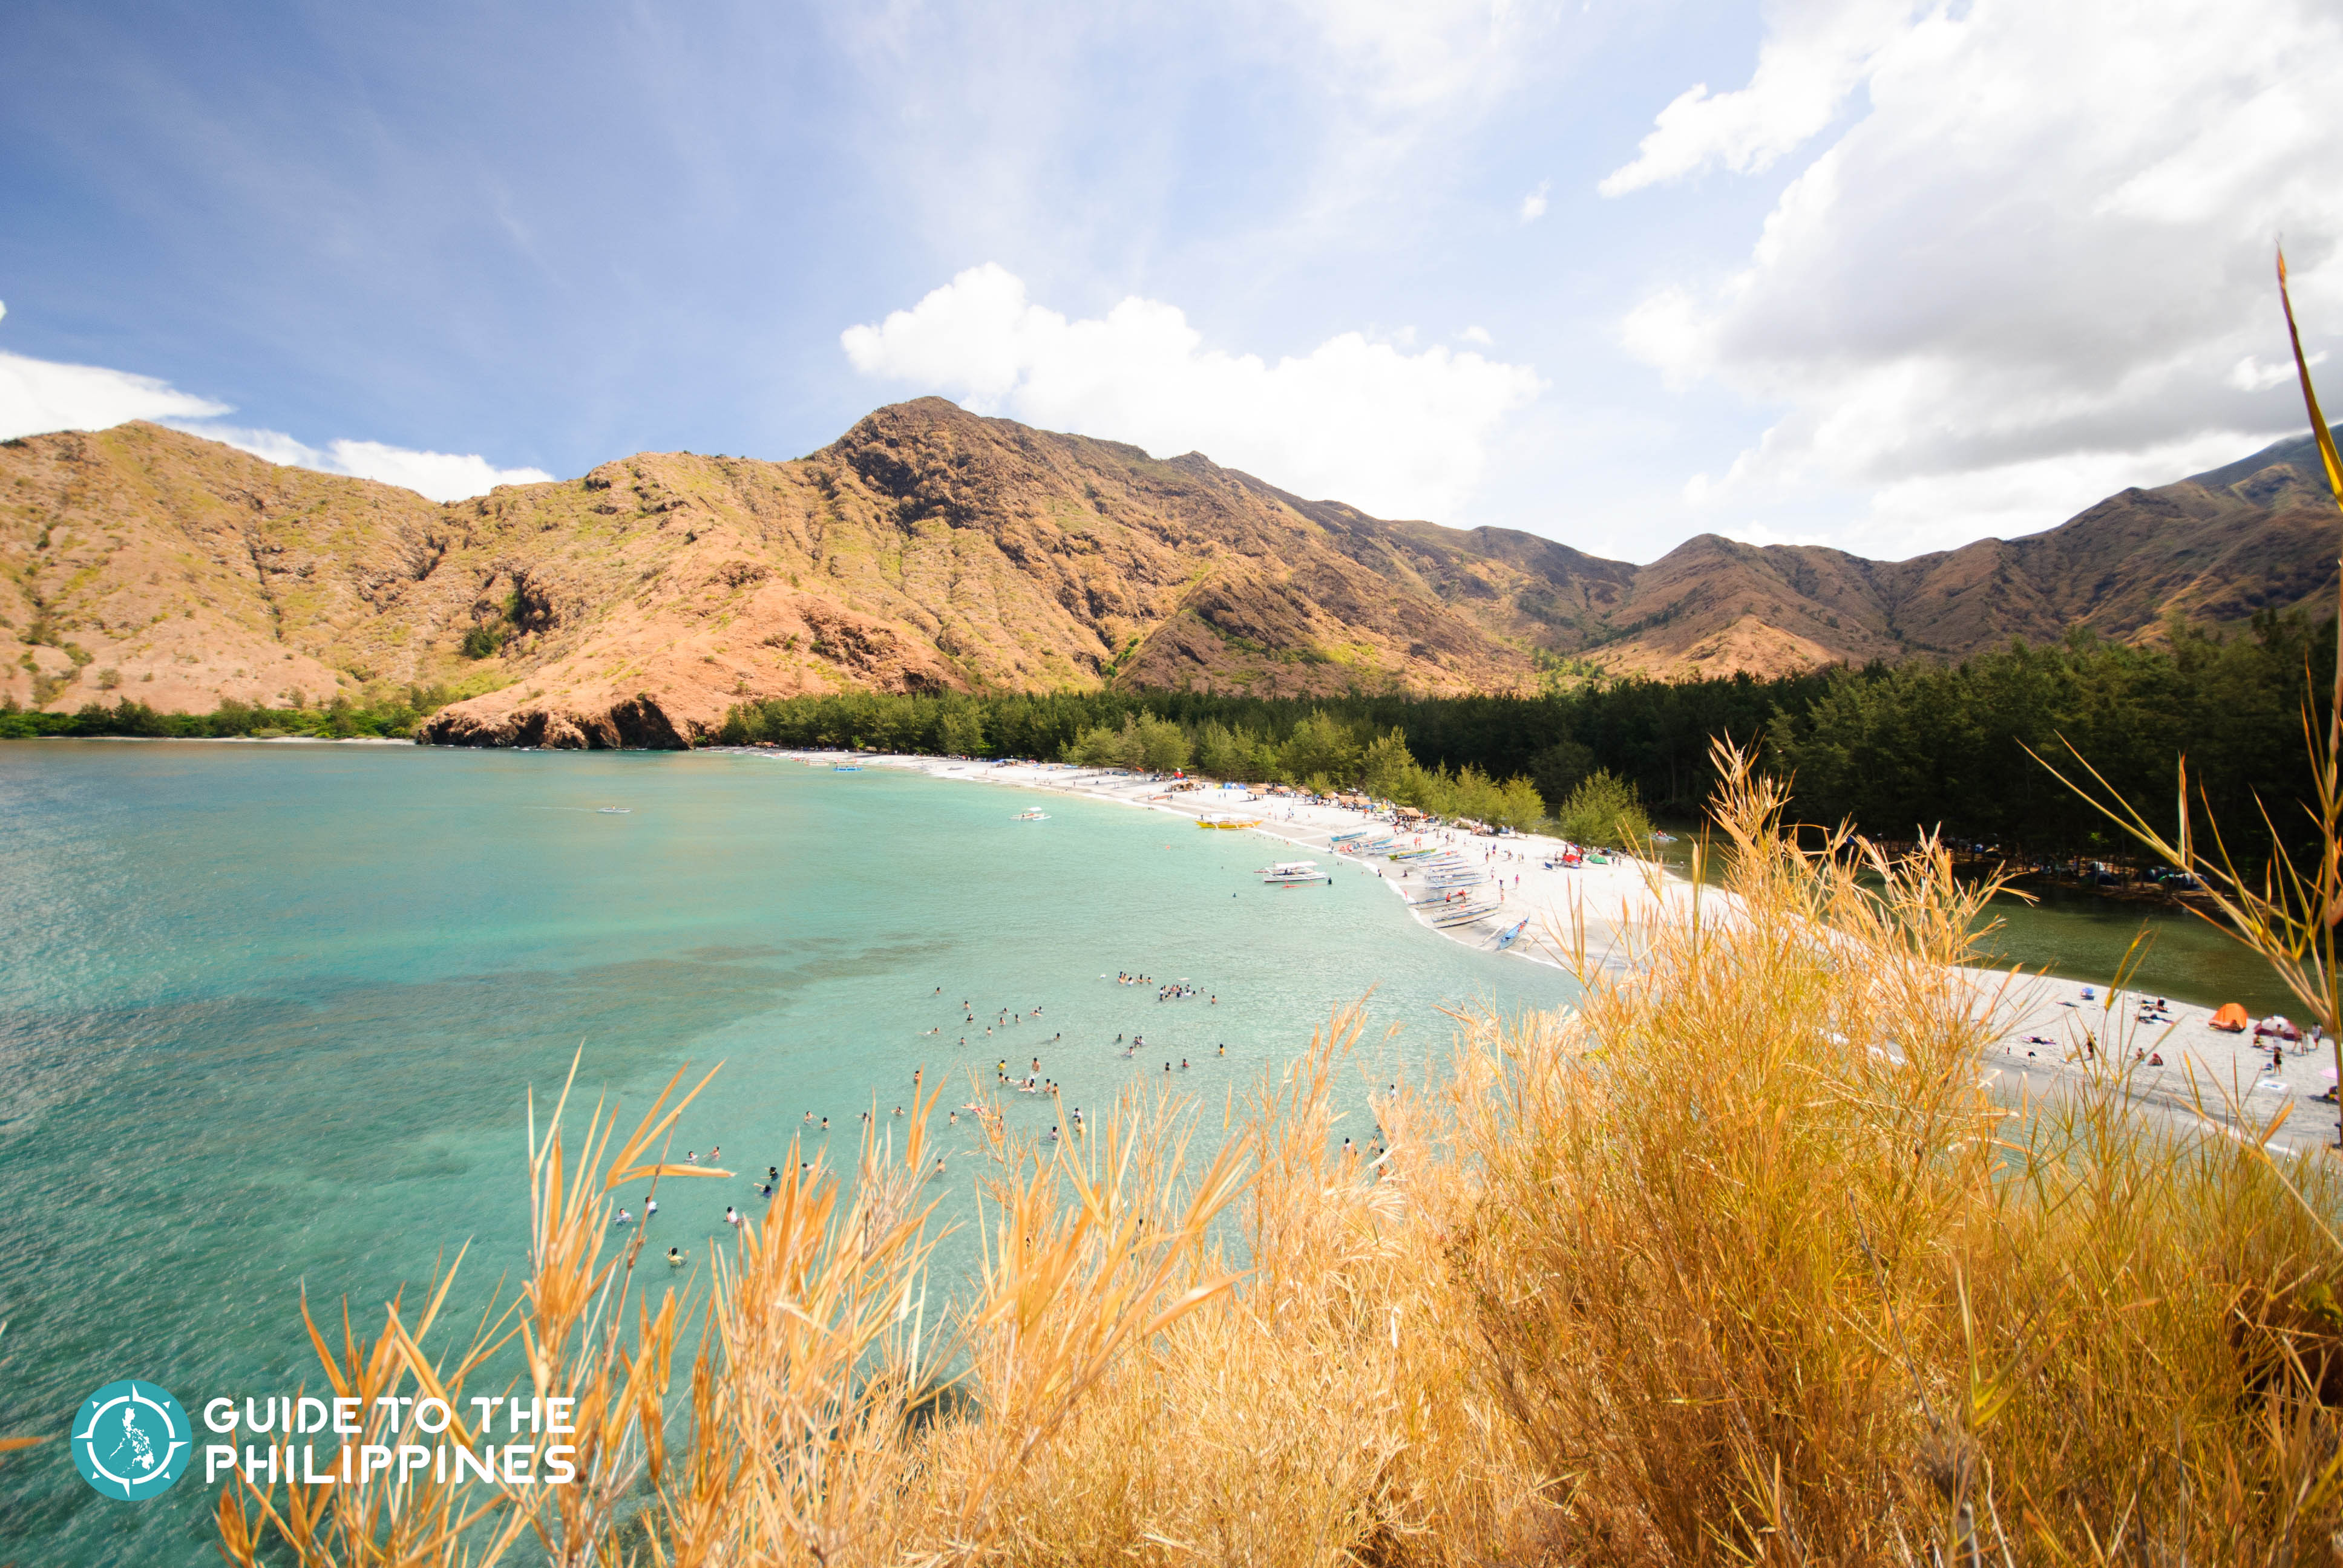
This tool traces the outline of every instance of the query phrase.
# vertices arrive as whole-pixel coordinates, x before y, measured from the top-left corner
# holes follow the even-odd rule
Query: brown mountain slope
[[[1598,559],[1528,533],[1376,520],[1339,503],[1303,500],[1194,454],[1162,461],[1122,444],[1033,430],[930,398],[877,410],[830,447],[796,462],[641,453],[584,476],[442,506],[386,486],[276,467],[224,447],[144,424],[0,443],[0,621],[17,641],[0,696],[59,709],[122,696],[179,710],[423,682],[477,692],[434,719],[431,739],[481,744],[675,744],[708,731],[740,699],[868,685],[890,689],[1031,689],[1118,683],[1301,694],[1349,689],[1504,690],[1530,683],[1539,650],[1660,673],[1776,672],[1827,661],[1966,653],[2016,636],[2048,638],[2078,620],[2117,638],[2156,638],[2167,612],[2221,626],[2333,594],[2334,523],[2303,438],[2171,487],[2123,492],[2048,533],[1886,564],[1814,547],[1751,547],[1704,535],[1644,568]]]
[[[2274,445],[2237,463],[2156,489],[2127,488],[2048,531],[2008,541],[1989,539],[1900,562],[1877,562],[1820,547],[1752,547],[1703,535],[1634,573],[1632,588],[1585,647],[1586,657],[1608,667],[1670,675],[1695,670],[1780,673],[1828,661],[1932,656],[1956,658],[2017,637],[2039,642],[2082,624],[2117,639],[2158,640],[2167,614],[2217,627],[2238,627],[2262,608],[2327,608],[2336,598],[2337,511],[2319,477],[2315,447],[2308,436]]]

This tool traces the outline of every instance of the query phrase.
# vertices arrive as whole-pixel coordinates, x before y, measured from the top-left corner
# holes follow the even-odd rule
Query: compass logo
[[[71,1444],[76,1468],[92,1488],[106,1497],[141,1502],[167,1491],[186,1470],[193,1455],[193,1423],[171,1393],[153,1383],[130,1380],[108,1383],[87,1399],[75,1417]]]

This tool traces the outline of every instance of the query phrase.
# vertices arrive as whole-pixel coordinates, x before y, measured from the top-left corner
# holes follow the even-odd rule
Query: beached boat
[[[1524,918],[1499,933],[1495,944],[1497,949],[1501,950],[1507,949],[1522,933],[1529,921]]]
[[[1257,871],[1265,883],[1275,885],[1298,885],[1332,882],[1332,877],[1318,868],[1313,860],[1277,862]]]
[[[1476,923],[1496,913],[1499,906],[1493,903],[1483,905],[1468,905],[1451,910],[1443,910],[1427,915],[1428,922],[1439,930]]]

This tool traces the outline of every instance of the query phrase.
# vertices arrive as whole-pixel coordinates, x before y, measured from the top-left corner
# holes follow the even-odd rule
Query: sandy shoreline
[[[2035,1101],[2073,1093],[2094,1081],[2115,1077],[2138,1103],[2183,1120],[2196,1120],[2197,1105],[2220,1126],[2257,1134],[2283,1107],[2289,1114],[2270,1144],[2274,1151],[2305,1152],[2333,1143],[2337,1108],[2312,1100],[2333,1083],[2331,1050],[2290,1047],[2275,1070],[2267,1042],[2210,1029],[2211,1008],[2172,1001],[2148,1020],[2139,1010],[2155,998],[2026,970],[1964,970],[1993,1032],[1979,1066],[1997,1091]],[[1633,970],[1622,935],[1664,906],[1690,906],[1693,886],[1657,865],[1622,857],[1608,865],[1550,870],[1541,863],[1561,848],[1558,840],[1533,834],[1492,838],[1445,829],[1413,834],[1390,829],[1404,842],[1437,843],[1482,862],[1501,884],[1502,909],[1481,924],[1442,930],[1418,920],[1427,932],[1474,948],[1493,949],[1499,931],[1519,920],[1528,922],[1507,951],[1532,961],[1568,969],[1562,943],[1579,931],[1590,966],[1615,974]],[[862,754],[850,759],[856,765],[1110,801],[1195,819],[1211,811],[1262,818],[1249,833],[1294,848],[1334,876],[1375,876],[1401,898],[1422,897],[1423,886],[1403,868],[1334,852],[1332,837],[1377,821],[1365,812],[1275,797],[1243,799],[1214,787],[1173,792],[1168,780],[1069,765],[976,761],[920,756]],[[850,759],[835,751],[743,749],[741,754],[824,766]]]

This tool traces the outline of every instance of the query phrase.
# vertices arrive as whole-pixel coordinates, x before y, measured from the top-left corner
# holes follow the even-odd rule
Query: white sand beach
[[[2258,1135],[2282,1109],[2288,1113],[2270,1142],[2274,1151],[2307,1151],[2335,1142],[2336,1107],[2313,1100],[2334,1085],[2332,1049],[2289,1042],[2273,1067],[2273,1040],[2213,1030],[2211,1008],[2149,997],[2027,970],[1965,970],[1993,1032],[1979,1065],[1997,1092],[2035,1101],[2112,1079],[2137,1101],[2182,1120],[2203,1116],[2235,1133]],[[1563,843],[1537,835],[1481,836],[1453,829],[1387,829],[1403,844],[1452,849],[1490,872],[1499,906],[1484,921],[1429,931],[1467,946],[1493,949],[1507,928],[1523,925],[1505,950],[1531,961],[1572,968],[1577,942],[1588,968],[1614,974],[1633,972],[1632,932],[1657,913],[1689,908],[1692,884],[1653,862],[1614,855],[1606,864],[1549,869]],[[761,749],[752,754],[825,767],[841,763],[1106,800],[1195,819],[1210,815],[1261,819],[1246,834],[1299,850],[1332,876],[1374,876],[1403,900],[1423,898],[1426,885],[1403,864],[1341,853],[1332,839],[1383,821],[1365,812],[1280,796],[1251,795],[1210,785],[1174,789],[1176,780],[1062,764],[994,762],[919,756]]]

